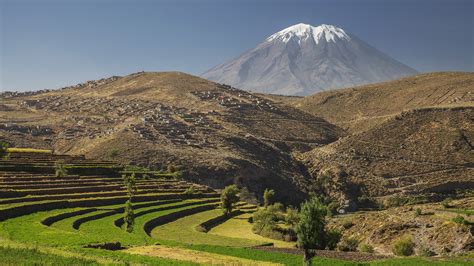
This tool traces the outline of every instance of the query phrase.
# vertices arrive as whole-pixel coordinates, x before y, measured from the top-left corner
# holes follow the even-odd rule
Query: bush
[[[344,229],[348,229],[352,227],[353,225],[354,227],[354,222],[353,224],[352,220],[345,220],[342,224],[342,225]]]
[[[169,173],[173,173],[177,171],[176,167],[172,164],[169,164],[167,167],[167,172]]]
[[[342,234],[338,230],[332,229],[334,230],[328,230],[326,236],[326,247],[330,250],[334,250],[337,246],[341,238]]]
[[[288,207],[286,210],[285,222],[289,227],[294,228],[299,221],[299,215],[298,210],[294,208]]]
[[[368,253],[372,253],[374,252],[374,248],[370,244],[364,243],[360,243],[358,247],[358,250],[361,252]]]
[[[419,256],[426,257],[430,257],[435,255],[435,253],[428,248],[427,247],[423,247],[419,249]]]
[[[343,240],[338,243],[337,248],[338,250],[343,251],[356,251],[360,242],[360,240],[355,237],[351,236],[352,237],[344,238]]]
[[[340,204],[337,202],[333,202],[335,201],[331,202],[330,202],[327,207],[328,211],[328,215],[330,216],[335,215],[337,214],[337,210],[340,208]]]
[[[409,202],[407,198],[404,198],[400,196],[396,195],[395,196],[389,197],[389,198],[385,200],[385,204],[383,204],[387,207],[397,207],[406,205]]]
[[[67,175],[67,171],[65,167],[64,162],[63,160],[59,160],[55,162],[55,176],[58,177],[63,177]]]
[[[415,211],[415,216],[419,216],[422,215],[422,211],[421,208],[417,208]]]
[[[441,203],[444,208],[450,208],[452,207],[451,204],[452,199],[451,198],[447,198],[445,199],[441,202]]]
[[[452,218],[452,221],[458,224],[465,225],[467,224],[467,222],[463,216],[461,215],[457,215],[456,217]]]
[[[256,234],[265,235],[271,235],[272,232],[277,230],[277,223],[285,219],[278,207],[274,207],[274,205],[270,205],[265,209],[261,209],[255,212],[252,217],[253,225],[252,229]]]
[[[394,241],[392,249],[392,251],[395,255],[404,256],[409,256],[413,254],[415,245],[413,241],[413,239],[411,235],[405,235]]]
[[[119,154],[119,150],[115,148],[113,150],[112,148],[109,152],[109,156],[110,158],[114,158],[118,156]]]
[[[191,195],[193,194],[197,194],[198,190],[197,192],[194,185],[192,185],[184,191],[183,194]]]

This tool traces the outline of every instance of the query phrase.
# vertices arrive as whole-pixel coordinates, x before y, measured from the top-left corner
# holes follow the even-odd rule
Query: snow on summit
[[[215,67],[202,74],[203,77],[216,82],[229,84],[236,87],[256,92],[290,95],[306,95],[329,89],[348,87],[400,78],[406,76],[416,74],[415,70],[392,58],[350,33],[336,26],[323,24],[316,26],[301,23],[286,28],[271,35],[252,49],[245,52],[238,57]]]
[[[286,43],[296,36],[298,42],[302,40],[306,40],[312,38],[318,44],[320,40],[324,38],[328,42],[334,42],[338,39],[345,40],[350,40],[350,36],[342,29],[332,25],[323,24],[316,27],[308,24],[301,23],[289,27],[278,32],[265,39],[269,42],[276,40],[282,41]]]

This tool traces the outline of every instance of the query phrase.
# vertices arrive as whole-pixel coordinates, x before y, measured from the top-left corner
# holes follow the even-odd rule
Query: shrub
[[[173,173],[177,171],[176,167],[172,164],[169,164],[167,167],[167,172],[169,173]]]
[[[451,204],[452,199],[448,197],[449,198],[444,199],[441,203],[444,208],[450,208],[452,207]]]
[[[272,189],[267,189],[269,188],[265,189],[263,196],[264,200],[264,207],[267,208],[270,204],[271,198],[273,198],[275,194],[275,191]]]
[[[298,210],[294,208],[288,207],[286,210],[285,222],[289,227],[294,228],[299,221],[299,215]]]
[[[417,208],[415,211],[415,216],[419,216],[422,215],[422,211],[421,208]]]
[[[265,209],[261,209],[255,212],[252,217],[253,225],[252,230],[256,233],[262,235],[267,235],[267,236],[271,235],[273,231],[276,231],[278,222],[284,220],[284,217],[280,210],[278,206],[274,207],[274,205],[270,205]]]
[[[119,150],[115,148],[113,150],[112,148],[109,152],[109,156],[110,158],[114,158],[118,156],[119,154]]]
[[[63,177],[67,175],[67,171],[65,167],[64,162],[63,160],[59,160],[55,162],[55,176],[58,177]]]
[[[337,249],[341,251],[356,251],[358,246],[360,242],[356,237],[350,236],[352,237],[345,238],[340,241],[337,246]]]
[[[404,256],[409,256],[413,254],[415,245],[413,241],[413,239],[411,235],[406,235],[401,237],[394,241],[392,249],[392,251],[395,255]]]
[[[385,205],[387,207],[396,207],[403,206],[407,204],[408,204],[408,199],[406,198],[401,197],[401,196],[396,195],[391,197],[390,196],[387,200],[386,198]]]
[[[341,207],[340,206],[339,204],[340,203],[332,201],[334,202],[330,202],[327,207],[328,211],[328,215],[333,216],[331,215],[335,215],[337,214],[337,210]]]
[[[340,240],[342,235],[340,231],[334,229],[332,230],[328,230],[326,234],[326,245],[329,250],[334,250],[337,246]]]
[[[358,250],[361,252],[368,253],[372,253],[374,252],[374,248],[370,244],[364,243],[360,243],[358,247]]]
[[[354,227],[354,222],[353,224],[352,220],[346,220],[344,221],[343,221],[342,225],[344,229],[348,229],[352,227],[353,225]]]
[[[195,185],[192,185],[184,191],[183,194],[191,195],[193,194],[197,194],[200,192],[195,189]]]
[[[239,201],[239,197],[238,195],[239,191],[236,185],[231,185],[229,186],[228,186],[222,191],[220,199],[221,199],[221,206],[223,210],[224,214],[228,215],[232,212],[234,204],[238,202]]]
[[[456,217],[452,218],[452,221],[458,224],[464,225],[468,223],[467,222],[463,216],[458,214]]]
[[[423,247],[419,249],[419,256],[426,257],[430,257],[435,255],[435,253],[433,251],[426,247]]]

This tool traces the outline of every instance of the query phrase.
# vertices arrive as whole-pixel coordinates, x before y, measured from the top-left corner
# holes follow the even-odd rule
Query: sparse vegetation
[[[445,198],[441,203],[443,207],[447,209],[452,207],[451,205],[452,199],[450,198]]]
[[[226,215],[230,214],[234,208],[234,204],[235,204],[239,201],[239,197],[238,195],[239,191],[236,185],[232,185],[228,186],[222,191],[221,196],[221,207],[223,211]]]
[[[413,237],[410,235],[404,235],[393,242],[392,252],[396,255],[401,256],[410,256],[414,253],[414,249],[415,245],[413,241]]]
[[[120,152],[119,149],[115,148],[114,148],[110,150],[109,153],[109,157],[113,159],[117,157],[118,156]]]
[[[415,213],[415,215],[416,217],[422,215],[422,211],[421,208],[416,208]]]
[[[349,236],[351,237],[344,238],[338,243],[337,248],[338,250],[347,252],[348,251],[356,251],[359,245],[360,241],[357,237],[353,236]]]
[[[57,161],[56,161],[54,166],[55,168],[55,176],[58,177],[63,177],[67,175],[68,173],[67,168],[66,170],[65,164],[63,160],[59,160]]]
[[[361,252],[368,253],[372,253],[374,252],[374,248],[370,244],[364,243],[361,242],[358,247],[358,250]]]
[[[424,257],[431,257],[435,255],[435,253],[433,251],[426,247],[421,247],[419,250],[418,255]]]
[[[190,187],[186,189],[183,193],[184,194],[190,195],[198,193],[198,192],[195,187],[196,186],[192,185]]]
[[[468,223],[463,216],[458,214],[456,217],[452,218],[452,221],[458,224],[465,225],[469,224]]]

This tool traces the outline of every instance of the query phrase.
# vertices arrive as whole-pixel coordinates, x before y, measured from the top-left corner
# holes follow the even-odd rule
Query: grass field
[[[52,153],[52,150],[41,149],[25,148],[7,148],[7,152],[13,153],[14,152],[18,153],[21,152],[27,153],[25,152],[32,153]]]

